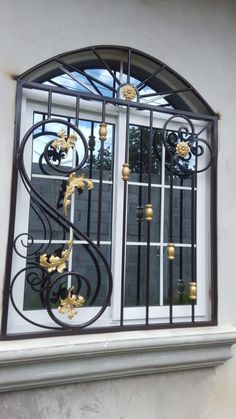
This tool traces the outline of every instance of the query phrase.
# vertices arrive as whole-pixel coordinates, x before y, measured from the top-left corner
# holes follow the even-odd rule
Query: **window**
[[[13,171],[12,217],[10,225],[3,322],[3,336],[39,335],[186,326],[216,324],[216,213],[215,194],[216,172],[216,116],[192,86],[163,64],[139,52],[126,48],[96,47],[56,57],[22,75],[18,82],[16,124],[16,167]]]

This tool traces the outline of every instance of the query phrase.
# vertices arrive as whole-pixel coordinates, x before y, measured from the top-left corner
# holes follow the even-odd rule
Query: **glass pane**
[[[103,305],[108,292],[108,275],[101,257],[91,248],[86,245],[79,245],[75,244],[73,247],[73,256],[72,271],[77,272],[81,275],[80,282],[74,278],[72,278],[72,283],[75,287],[75,291],[81,294],[85,299],[85,306],[94,306],[92,307]],[[111,252],[111,245],[101,245],[100,250],[103,255],[106,259],[110,266]]]
[[[74,222],[78,229],[86,234],[93,240],[97,240],[98,224],[98,217],[99,195],[99,184],[94,182],[92,191],[80,190],[76,191]],[[111,223],[112,213],[111,215],[112,207],[112,185],[103,183],[102,188],[101,213],[100,234],[100,239],[107,241],[111,240]]]
[[[164,306],[169,304],[168,290],[169,286],[169,264],[172,263],[173,269],[173,304],[189,304],[188,292],[189,288],[189,282],[191,282],[191,248],[184,248],[183,246],[182,251],[180,248],[176,248],[175,259],[171,262],[167,260],[166,253],[166,247],[164,250],[164,265],[163,269],[164,283]]]
[[[31,205],[29,217],[29,233],[33,238],[38,240],[49,239],[50,235],[50,229],[49,224],[51,225],[52,235],[51,239],[63,240],[68,239],[68,233],[59,223],[59,219],[54,220],[47,215],[31,200]],[[64,215],[63,204],[63,190],[65,189],[67,181],[61,180],[49,179],[41,178],[32,178],[31,182],[34,187],[39,194],[47,203],[57,210],[60,214]],[[67,218],[70,219],[70,205],[67,208]],[[46,231],[46,238],[45,235],[45,229]]]
[[[146,246],[126,246],[126,267],[125,290],[125,306],[145,306],[146,290],[146,270],[147,250]],[[159,305],[159,295],[160,278],[159,274],[160,270],[159,247],[151,246],[150,249],[150,266],[149,289],[149,305],[154,306]]]
[[[92,179],[99,179],[100,174],[101,158],[101,142],[99,138],[99,122],[94,122],[90,121],[80,120],[79,124],[79,128],[82,132],[86,139],[88,143],[89,152],[88,153],[88,157],[82,169],[81,169],[85,175],[90,177]],[[112,171],[113,161],[113,153],[114,131],[114,126],[110,124],[107,124],[107,139],[103,142],[104,148],[102,163],[103,173],[103,180],[112,180],[113,175]]]
[[[148,190],[147,186],[139,186],[129,185],[128,192],[128,206],[127,229],[127,241],[130,242],[144,242],[148,239],[146,237],[147,233],[147,223],[145,220],[145,206],[148,202]],[[152,197],[151,202],[153,206],[153,219],[151,223],[151,242],[160,242],[160,213],[161,191],[160,187],[152,187]]]
[[[134,126],[130,126],[129,141],[129,161],[131,173],[130,176],[130,181],[136,182],[147,183],[148,181],[149,166],[148,159],[148,150],[150,138],[149,137],[149,129],[144,127]],[[161,157],[162,149],[159,149],[152,147],[151,174],[151,183],[156,184],[160,184],[161,180]]]
[[[191,244],[191,190],[186,190],[174,189],[173,192],[173,237],[172,241],[176,243],[180,243]],[[169,233],[170,221],[169,217],[170,211],[169,205],[170,193],[170,189],[165,189],[165,200],[164,223],[164,242],[169,242]],[[182,200],[182,215],[181,212],[181,198]],[[182,224],[181,221],[181,217],[182,219]]]

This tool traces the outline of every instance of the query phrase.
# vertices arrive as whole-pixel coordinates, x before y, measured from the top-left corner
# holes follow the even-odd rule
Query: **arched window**
[[[128,330],[144,328],[183,327],[216,323],[216,142],[217,118],[213,111],[189,83],[164,64],[138,51],[128,48],[108,46],[88,48],[55,57],[24,73],[18,80],[15,142],[16,152],[13,171],[13,187],[2,328],[3,336],[40,335],[95,332],[109,330]]]

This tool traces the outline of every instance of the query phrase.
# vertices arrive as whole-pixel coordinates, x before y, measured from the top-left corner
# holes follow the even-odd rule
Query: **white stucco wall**
[[[0,249],[2,262],[0,266],[0,287],[3,280],[8,228],[14,120],[15,96],[16,84],[11,75],[19,75],[29,68],[57,54],[87,46],[108,44],[130,46],[156,57],[174,69],[194,86],[216,112],[220,112],[219,133],[218,228],[219,323],[236,325],[235,297],[236,293],[235,268],[236,194],[234,193],[236,177],[234,156],[236,156],[234,95],[236,91],[236,54],[235,50],[236,34],[236,2],[232,0],[80,0],[0,0],[0,78],[1,106],[0,118],[1,138],[1,197],[0,201],[1,229]],[[72,400],[72,405],[62,406],[63,388],[46,390],[12,393],[0,396],[5,410],[0,410],[0,418],[32,418],[32,405],[35,410],[33,416],[37,418],[76,418],[79,410],[80,417],[121,419],[146,418],[179,418],[236,419],[235,385],[236,381],[236,350],[233,358],[214,372],[209,370],[144,377],[137,379],[126,379],[99,384],[78,384],[72,387],[66,387],[64,403]],[[81,404],[89,406],[98,403],[99,407],[81,410]],[[130,407],[123,411],[125,403]],[[165,396],[171,394],[170,399]]]

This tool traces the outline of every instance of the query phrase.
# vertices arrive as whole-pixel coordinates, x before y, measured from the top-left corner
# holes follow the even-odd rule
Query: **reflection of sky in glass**
[[[57,134],[62,130],[67,131],[67,126],[63,124],[50,122],[50,124],[45,124],[45,133],[44,135],[42,132],[42,126],[38,128],[34,131],[34,134],[37,135],[41,133],[43,134],[33,139],[33,163],[38,163],[41,155],[44,151],[46,145],[51,141],[57,138]],[[91,121],[81,120],[79,122],[79,129],[82,133],[87,141],[88,142],[91,135]],[[83,143],[77,133],[70,128],[69,135],[75,134],[77,137],[76,145],[76,149],[80,162],[83,158],[84,154],[84,148]],[[94,122],[94,131],[93,135],[95,136],[95,148],[93,153],[94,157],[97,157],[101,144],[99,137],[99,126],[100,122]],[[105,143],[105,149],[112,150],[112,125],[107,124],[107,139]],[[73,158],[73,151],[71,148],[65,158],[61,162],[61,166],[72,166]],[[43,114],[34,112],[34,125],[38,122],[43,120]],[[76,120],[68,117],[61,116],[56,117],[68,121],[74,126]],[[50,131],[50,135],[46,134],[47,131]],[[43,158],[43,164],[46,164],[45,160]],[[53,132],[56,134],[51,134]]]
[[[112,90],[107,87],[100,84],[99,81],[113,88],[114,84],[114,79],[110,73],[105,69],[88,69],[83,71],[94,78],[98,81],[93,80],[91,83],[86,76],[76,72],[71,72],[71,77],[67,74],[63,74],[52,79],[55,82],[66,88],[86,93],[91,93],[98,94],[93,84],[99,89],[101,95],[112,97],[113,93]],[[157,94],[156,96],[144,98],[141,98],[141,102],[153,105],[160,106],[167,106],[171,107],[165,98]],[[141,95],[156,93],[157,92],[148,86],[145,86],[140,92]],[[120,80],[122,84],[127,82],[127,74],[121,75],[118,71],[114,73],[116,77]],[[130,77],[130,83],[135,86],[139,84],[141,81],[133,77]],[[118,88],[117,83],[115,83],[115,88]]]

